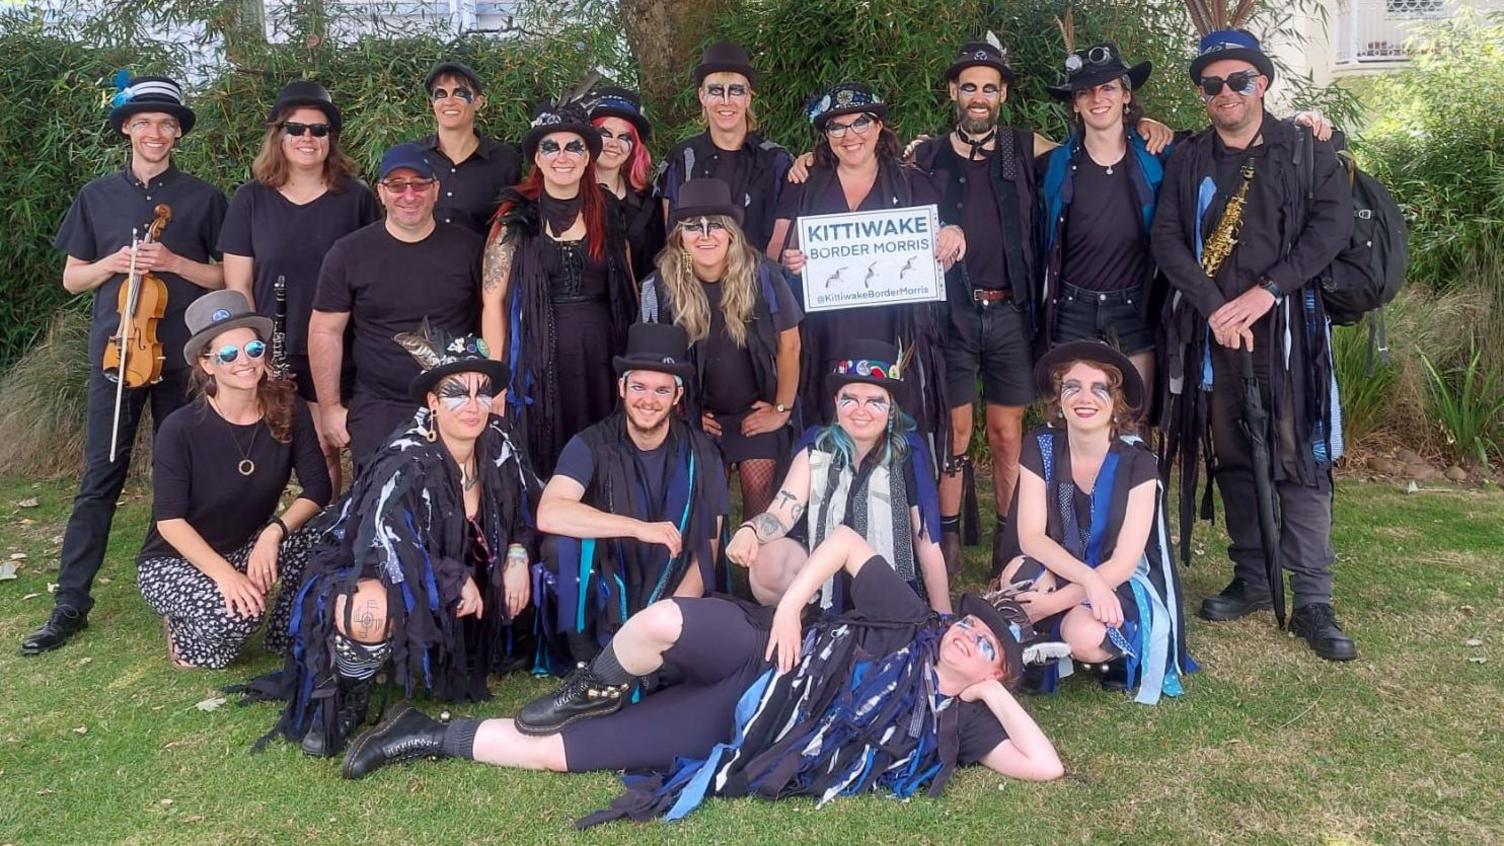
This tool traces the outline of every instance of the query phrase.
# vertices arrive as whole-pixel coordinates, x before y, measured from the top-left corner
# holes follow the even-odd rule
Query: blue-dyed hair
[[[889,465],[905,456],[909,448],[907,436],[917,428],[914,419],[900,408],[890,392],[890,408],[885,449],[876,459],[882,463]],[[851,437],[840,427],[839,422],[832,422],[816,435],[814,446],[821,451],[833,453],[841,464],[855,467],[855,444]]]

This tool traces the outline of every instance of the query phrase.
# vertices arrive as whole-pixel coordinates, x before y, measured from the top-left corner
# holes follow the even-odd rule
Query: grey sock
[[[615,653],[613,640],[604,647],[591,662],[590,667],[591,672],[605,684],[616,685],[628,684],[637,678],[623,669]]]
[[[445,726],[441,742],[441,751],[446,757],[473,760],[474,739],[482,721],[474,719],[455,719]]]

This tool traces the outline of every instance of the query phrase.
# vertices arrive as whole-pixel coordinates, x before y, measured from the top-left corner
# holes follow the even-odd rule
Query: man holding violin
[[[154,427],[185,402],[188,370],[180,355],[162,353],[181,349],[188,337],[183,313],[204,292],[223,287],[223,275],[214,249],[228,201],[220,190],[173,167],[171,153],[195,122],[194,112],[184,105],[180,86],[169,78],[137,77],[117,96],[108,121],[113,129],[131,142],[129,166],[91,181],[79,193],[63,222],[54,245],[67,254],[62,284],[72,295],[95,291],[89,346],[90,374],[86,421],[85,470],[64,537],[55,605],[48,622],[22,640],[21,653],[28,656],[58,648],[87,625],[92,581],[102,565],[112,520],[127,472],[141,414],[149,402]],[[125,368],[148,376],[134,380],[148,383],[117,392],[120,356],[115,341],[120,332],[126,283],[132,271],[153,291],[131,315],[129,341],[124,347]],[[165,306],[158,320],[147,302],[165,296]],[[151,359],[161,355],[159,372]],[[145,239],[150,228],[158,237]]]

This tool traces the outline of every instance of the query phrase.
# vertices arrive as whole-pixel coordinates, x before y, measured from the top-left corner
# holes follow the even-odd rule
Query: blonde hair
[[[657,259],[657,271],[661,284],[660,289],[667,298],[676,324],[684,329],[692,344],[708,337],[711,322],[708,298],[699,279],[695,276],[689,254],[683,246],[682,227],[675,227]],[[721,280],[722,288],[720,308],[725,320],[727,334],[738,348],[746,348],[747,324],[753,316],[758,283],[757,274],[762,255],[750,247],[738,225],[729,216],[715,215],[707,218],[722,223],[729,236],[726,270]]]

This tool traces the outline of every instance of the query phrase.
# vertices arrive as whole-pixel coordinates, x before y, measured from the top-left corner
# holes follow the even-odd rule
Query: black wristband
[[[282,535],[278,542],[285,541],[290,534],[290,530],[283,520],[278,516],[273,516],[267,524],[268,527],[275,525],[280,528]]]

